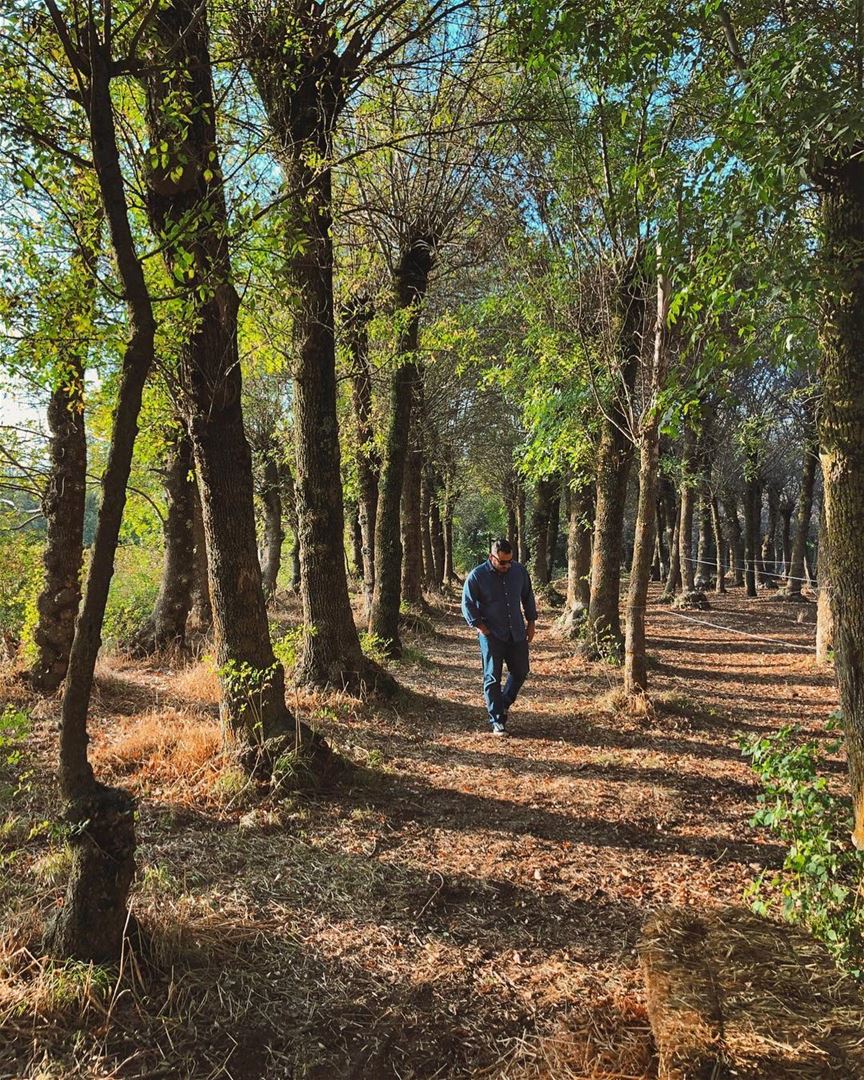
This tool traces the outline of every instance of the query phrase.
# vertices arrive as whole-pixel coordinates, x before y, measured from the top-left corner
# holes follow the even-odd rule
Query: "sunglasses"
[[[512,556],[503,560],[499,555],[493,553],[491,556],[499,565],[504,566],[509,566],[513,560]]]

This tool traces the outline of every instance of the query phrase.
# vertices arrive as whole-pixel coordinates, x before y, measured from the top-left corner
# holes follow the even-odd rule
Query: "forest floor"
[[[645,716],[620,711],[620,670],[576,658],[574,645],[552,636],[553,612],[542,613],[528,682],[511,715],[512,739],[489,735],[481,703],[479,649],[450,599],[433,616],[434,631],[412,639],[409,658],[393,668],[405,691],[393,706],[362,704],[340,695],[295,697],[294,705],[359,766],[337,791],[263,799],[220,759],[215,677],[206,661],[182,668],[110,657],[101,664],[91,723],[96,774],[128,785],[140,797],[139,872],[132,908],[151,937],[145,954],[128,953],[121,973],[71,967],[60,973],[30,956],[34,914],[56,903],[68,858],[48,829],[26,830],[57,807],[48,772],[56,741],[57,701],[39,705],[26,759],[29,777],[14,796],[0,840],[10,857],[0,868],[0,898],[10,925],[0,956],[0,1076],[353,1080],[456,1078],[640,1080],[657,1074],[635,946],[644,917],[659,906],[740,904],[744,887],[763,867],[780,865],[782,850],[748,825],[759,790],[738,742],[793,722],[817,736],[836,703],[831,673],[800,646],[813,646],[815,607],[781,603],[769,592],[748,603],[736,588],[705,612],[678,613],[652,603],[647,620],[655,712]]]

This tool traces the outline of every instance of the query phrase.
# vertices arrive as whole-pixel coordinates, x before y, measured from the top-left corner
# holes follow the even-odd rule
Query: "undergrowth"
[[[864,909],[861,902],[864,855],[851,847],[852,813],[848,797],[833,790],[825,776],[827,757],[840,750],[841,740],[800,742],[798,728],[786,725],[773,735],[742,743],[742,748],[762,782],[764,790],[758,797],[759,809],[750,824],[769,829],[788,846],[781,871],[764,870],[747,889],[752,908],[758,914],[766,915],[777,912],[789,922],[804,924],[813,935],[824,942],[840,966],[859,978],[864,974]]]

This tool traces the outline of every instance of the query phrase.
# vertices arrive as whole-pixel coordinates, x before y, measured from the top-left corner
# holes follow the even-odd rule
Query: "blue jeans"
[[[490,722],[503,722],[506,713],[515,700],[529,672],[529,648],[527,640],[517,642],[511,641],[503,641],[490,635],[478,634],[483,670],[483,689]],[[506,662],[508,670],[508,679],[502,692],[501,684],[503,666]]]

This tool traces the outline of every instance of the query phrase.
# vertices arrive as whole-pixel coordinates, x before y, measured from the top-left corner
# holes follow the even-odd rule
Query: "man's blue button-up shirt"
[[[462,612],[468,624],[473,627],[482,622],[494,637],[504,641],[522,641],[526,639],[526,620],[533,623],[537,618],[536,604],[528,572],[521,564],[514,561],[506,573],[497,572],[489,559],[484,563],[479,565],[472,570],[464,582],[462,601]]]

